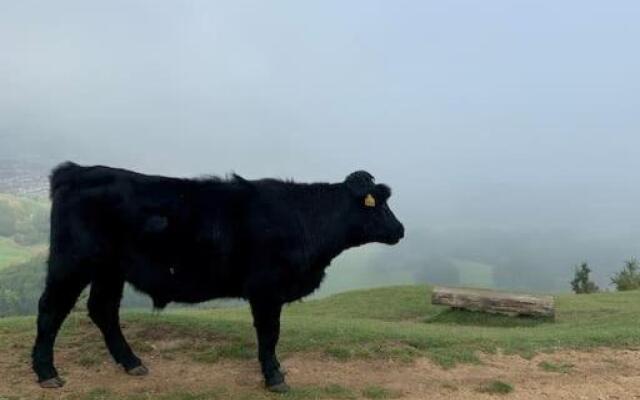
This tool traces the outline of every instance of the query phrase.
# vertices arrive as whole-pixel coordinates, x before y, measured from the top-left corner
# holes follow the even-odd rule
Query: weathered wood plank
[[[554,300],[552,296],[542,296],[527,294],[512,293],[483,289],[452,288],[446,287],[434,287],[431,300],[432,304],[439,305],[444,305],[474,311],[478,311],[503,314],[512,316],[519,315],[525,315],[543,317],[554,317],[555,313]]]

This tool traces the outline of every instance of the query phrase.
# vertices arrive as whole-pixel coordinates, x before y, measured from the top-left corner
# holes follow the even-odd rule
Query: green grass
[[[494,394],[498,394],[502,395],[510,393],[514,391],[514,389],[512,385],[508,383],[497,380],[494,380],[483,385],[476,390],[481,393]]]
[[[394,399],[402,397],[401,393],[377,386],[368,386],[362,390],[362,397],[369,399]]]
[[[574,366],[573,364],[567,363],[555,363],[547,361],[542,361],[538,365],[541,369],[548,372],[565,373],[569,373]]]
[[[283,357],[296,352],[315,352],[342,361],[353,359],[389,359],[408,361],[420,356],[428,357],[447,368],[459,363],[478,363],[477,351],[493,353],[499,349],[505,353],[530,357],[537,353],[563,348],[586,349],[603,346],[622,348],[640,346],[640,291],[587,295],[561,295],[556,297],[556,320],[515,318],[451,310],[429,304],[429,289],[423,286],[402,286],[349,292],[324,299],[294,304],[285,308],[282,321],[282,332],[279,350]],[[175,309],[158,314],[137,311],[123,311],[123,319],[128,328],[127,335],[132,343],[136,343],[144,350],[155,339],[184,340],[178,348],[163,350],[161,355],[169,358],[186,355],[199,362],[214,363],[219,360],[253,358],[255,351],[255,339],[250,313],[247,307],[225,309]],[[0,352],[14,340],[29,343],[33,334],[33,317],[0,318]],[[77,316],[66,322],[61,340],[67,340],[70,346],[102,346],[100,337],[96,334],[87,339],[87,332],[96,330],[81,316]]]
[[[356,395],[352,390],[336,384],[331,384],[324,386],[310,386],[298,388],[292,388],[292,390],[283,397],[287,399],[303,400],[306,399],[357,399]]]
[[[223,389],[204,391],[206,392],[195,392],[181,391],[162,394],[150,393],[144,393],[124,395],[116,394],[105,388],[98,388],[82,394],[75,394],[68,398],[70,400],[225,400],[229,398],[228,393]]]
[[[229,399],[244,400],[272,400],[276,399],[289,400],[355,400],[359,398],[356,393],[352,390],[336,384],[330,384],[322,386],[303,386],[292,388],[291,391],[285,394],[276,394],[265,392],[255,392],[255,390],[243,389],[231,392],[224,388],[209,390],[203,392],[179,391],[161,394],[153,393],[121,394],[117,394],[106,388],[98,388],[82,394],[76,394],[66,398],[69,400],[225,400]],[[395,397],[374,397],[377,399],[389,399]]]

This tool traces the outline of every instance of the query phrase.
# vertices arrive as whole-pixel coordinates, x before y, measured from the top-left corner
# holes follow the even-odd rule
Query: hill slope
[[[45,200],[39,200],[0,193],[0,269],[25,262],[39,253],[44,252],[49,230],[49,203]]]
[[[579,372],[582,353],[570,353],[576,350],[588,350],[602,359],[627,360],[640,359],[637,353],[628,355],[626,350],[640,345],[640,292],[608,293],[584,296],[564,295],[557,297],[557,317],[555,321],[505,317],[455,311],[429,305],[427,287],[402,286],[351,292],[289,306],[284,310],[280,351],[284,364],[294,366],[289,376],[295,382],[307,382],[288,397],[297,398],[386,398],[403,395],[409,399],[418,389],[397,384],[379,385],[383,370],[396,377],[413,376],[418,369],[430,374],[450,374],[449,380],[461,379],[453,385],[481,385],[485,382],[473,381],[472,370],[485,377],[488,365],[475,367],[465,365],[508,363],[496,376],[509,376],[510,366],[534,370],[528,373],[552,374],[588,374],[594,371]],[[245,306],[231,309],[179,309],[159,314],[129,311],[123,312],[125,332],[133,347],[164,380],[134,380],[118,373],[110,362],[96,328],[82,315],[73,315],[66,323],[58,344],[60,369],[71,382],[59,398],[78,399],[153,399],[159,393],[180,389],[165,399],[193,399],[226,398],[229,390],[243,398],[263,398],[255,355],[255,340],[249,311]],[[0,361],[3,376],[9,376],[10,386],[0,386],[0,396],[10,389],[21,395],[40,393],[33,383],[27,363],[29,347],[33,338],[34,321],[32,317],[0,318],[0,353],[12,355],[8,360]],[[621,374],[624,366],[611,364],[609,373]],[[358,381],[348,381],[349,371],[361,374]],[[526,361],[541,352],[556,351],[558,355],[537,355],[534,361]],[[200,377],[193,385],[186,374]],[[325,385],[327,380],[341,382],[338,386]],[[207,377],[232,380],[211,382]],[[560,356],[569,358],[571,362],[554,360]],[[523,382],[528,382],[527,372],[523,372]],[[470,393],[481,397],[475,387]],[[336,375],[334,371],[342,371],[346,376]],[[413,380],[402,385],[416,385]],[[165,368],[177,368],[169,373]],[[406,371],[403,375],[392,371]]]

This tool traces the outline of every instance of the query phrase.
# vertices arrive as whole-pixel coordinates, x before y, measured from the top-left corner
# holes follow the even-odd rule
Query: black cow
[[[374,183],[374,178],[365,171],[353,172],[340,184],[319,183],[305,184],[269,179],[250,181],[235,175],[231,178],[182,179],[148,175],[102,166],[84,167],[68,162],[54,168],[50,179],[52,203],[50,251],[45,289],[40,299],[36,339],[32,354],[33,368],[42,387],[59,387],[64,384],[53,364],[53,346],[58,330],[84,288],[91,283],[88,314],[101,331],[112,357],[131,375],[145,375],[148,371],[126,342],[119,325],[119,307],[125,281],[151,297],[155,307],[162,308],[170,302],[196,303],[215,298],[233,297],[247,299],[250,304],[258,340],[258,355],[267,388],[276,391],[288,390],[275,351],[279,336],[281,307],[286,303],[302,298],[318,288],[332,259],[346,249],[372,242],[395,244],[404,236],[404,228],[388,207],[389,187]]]

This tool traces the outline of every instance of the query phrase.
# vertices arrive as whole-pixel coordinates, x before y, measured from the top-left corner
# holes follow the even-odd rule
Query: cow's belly
[[[240,274],[229,273],[229,266],[223,264],[218,266],[214,265],[206,268],[201,265],[192,268],[184,267],[175,267],[158,263],[151,265],[147,263],[142,263],[129,269],[126,278],[136,289],[149,295],[153,300],[155,306],[161,308],[170,302],[197,303],[219,298],[232,297],[242,297],[242,291],[243,283]]]
[[[242,284],[239,280],[221,276],[201,276],[196,278],[192,277],[176,277],[172,285],[173,289],[173,297],[171,301],[187,303],[197,303],[219,298],[238,297],[242,297]]]

